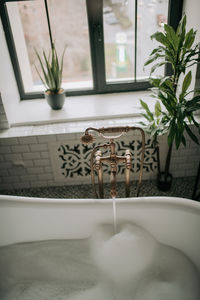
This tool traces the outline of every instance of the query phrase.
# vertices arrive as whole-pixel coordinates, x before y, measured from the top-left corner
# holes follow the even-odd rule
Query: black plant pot
[[[157,186],[160,191],[166,191],[170,190],[172,182],[173,177],[172,174],[168,173],[167,176],[166,181],[165,178],[165,172],[160,172],[157,177]]]
[[[53,110],[58,110],[62,108],[64,104],[65,98],[65,93],[64,89],[62,89],[58,92],[60,93],[55,94],[50,92],[51,91],[46,91],[45,93],[45,97],[48,103]]]

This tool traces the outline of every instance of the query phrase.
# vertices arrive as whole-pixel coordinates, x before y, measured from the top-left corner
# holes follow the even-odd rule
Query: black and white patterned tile
[[[70,140],[65,140],[57,142],[53,142],[49,144],[50,154],[53,169],[54,177],[55,181],[59,182],[60,181],[67,183],[90,183],[90,159],[92,150],[97,146],[102,143],[107,143],[108,141],[98,139],[91,144],[83,144],[76,141]],[[130,149],[132,156],[132,167],[131,171],[133,180],[134,178],[135,180],[138,176],[140,168],[142,145],[141,141],[137,135],[134,140],[127,138],[121,139],[116,140],[116,151],[117,155],[124,155],[126,150]],[[147,139],[145,146],[144,173],[151,175],[155,173],[157,167],[155,151],[153,147],[150,139]],[[125,164],[119,164],[118,169],[117,176],[118,180],[123,180],[125,172]],[[104,163],[103,168],[104,180],[105,182],[109,181],[110,167]],[[101,147],[102,155],[105,156],[109,155],[108,149],[102,149]]]

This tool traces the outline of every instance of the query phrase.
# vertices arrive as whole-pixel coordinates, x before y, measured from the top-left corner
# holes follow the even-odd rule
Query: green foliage
[[[151,69],[151,75],[160,66],[167,63],[171,65],[172,75],[162,78],[150,78],[150,81],[153,86],[153,97],[157,98],[163,105],[165,109],[164,111],[160,111],[159,120],[159,124],[156,123],[155,119],[150,119],[150,112],[148,111],[145,103],[141,101],[141,105],[146,113],[142,115],[149,121],[148,127],[151,129],[151,135],[155,135],[153,139],[157,139],[157,136],[167,131],[168,137],[168,143],[170,147],[174,141],[177,149],[178,149],[181,143],[186,144],[184,133],[186,132],[194,142],[199,144],[198,138],[190,129],[189,124],[194,124],[200,132],[200,126],[195,120],[193,113],[200,108],[200,95],[198,94],[192,98],[189,97],[190,93],[195,91],[188,91],[192,78],[192,71],[186,72],[188,68],[195,64],[199,63],[199,45],[194,45],[194,43],[196,32],[192,28],[186,33],[186,16],[183,16],[176,31],[170,26],[166,24],[164,26],[164,32],[157,32],[150,37],[156,40],[160,45],[152,51],[149,58],[144,66],[155,63]],[[181,88],[179,85],[179,80],[181,75],[184,77]],[[157,125],[157,129],[153,128]]]
[[[60,63],[59,62],[57,52],[54,44],[53,44],[50,52],[48,56],[48,58],[44,50],[43,51],[43,61],[36,49],[35,48],[35,52],[39,61],[42,71],[42,76],[35,65],[36,69],[36,70],[42,82],[46,89],[47,90],[52,92],[56,94],[61,88],[62,81],[63,63],[64,56],[66,48],[65,46],[64,51],[63,51]]]
[[[154,108],[154,113],[151,112],[148,106],[144,101],[140,100],[140,103],[145,113],[140,114],[147,120],[147,123],[143,122],[140,122],[140,123],[143,127],[144,131],[152,137],[154,146],[156,146],[158,142],[157,140],[158,136],[163,135],[166,130],[164,125],[161,121],[161,117],[162,115],[160,103],[159,101],[156,101]]]
[[[186,33],[186,16],[183,16],[176,31],[170,26],[166,24],[164,26],[164,33],[160,32],[154,33],[151,37],[151,39],[155,39],[160,45],[152,51],[148,60],[146,61],[145,66],[150,64],[156,61],[156,63],[151,70],[151,75],[160,65],[168,63],[170,64],[173,70],[173,83],[176,86],[181,73],[185,74],[186,68],[198,62],[198,58],[197,55],[199,51],[199,45],[194,45],[194,43],[196,32],[192,29]]]

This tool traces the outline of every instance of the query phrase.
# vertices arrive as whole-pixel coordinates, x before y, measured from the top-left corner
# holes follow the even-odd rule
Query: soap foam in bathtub
[[[91,250],[94,262],[98,268],[99,272],[99,284],[94,288],[71,297],[70,300],[148,300],[200,300],[199,279],[199,275],[191,261],[181,252],[171,247],[165,246],[159,243],[151,234],[139,227],[131,224],[126,224],[121,227],[119,233],[113,235],[113,227],[108,225],[100,226],[94,233],[91,240]]]

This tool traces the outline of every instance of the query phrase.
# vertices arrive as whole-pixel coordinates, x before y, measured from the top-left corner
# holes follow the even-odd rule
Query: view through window
[[[64,59],[63,76],[63,87],[67,89],[93,88],[92,75],[88,30],[86,7],[84,0],[59,0],[59,4],[56,0],[48,0],[48,6],[53,40],[55,43],[59,58],[61,58],[65,45],[67,46]],[[23,1],[7,3],[8,11],[17,53],[25,89],[28,92],[33,90],[35,91],[44,89],[35,67],[35,65],[39,71],[41,68],[34,49],[36,49],[41,56],[43,49],[48,53],[50,46],[49,32],[44,2],[43,0],[38,0],[34,1]],[[29,68],[31,71],[27,78],[27,71]],[[23,62],[27,55],[26,64]],[[22,50],[22,43],[24,46]]]
[[[13,64],[18,85],[24,93],[22,99],[30,99],[32,94],[41,95],[44,89],[35,67],[41,69],[34,49],[42,54],[43,49],[48,53],[51,45],[46,8],[48,8],[51,34],[60,58],[65,46],[67,47],[64,59],[63,78],[63,87],[74,95],[84,93],[95,93],[132,90],[147,87],[150,67],[143,68],[144,64],[152,50],[157,44],[149,38],[155,31],[163,31],[164,24],[168,21],[169,0],[58,0],[31,0],[11,1],[3,0],[5,6],[1,5],[1,15],[3,10],[7,10],[3,18],[6,34],[10,39],[8,45]],[[164,67],[156,70],[155,75],[163,75]],[[136,88],[137,83],[143,84]]]
[[[156,45],[156,43],[151,41],[150,36],[157,31],[163,31],[164,23],[167,23],[168,0],[141,0],[137,1],[137,7],[135,0],[123,0],[119,1],[115,0],[104,0],[103,12],[104,22],[105,55],[106,67],[106,81],[112,81],[121,80],[125,81],[130,80],[141,80],[147,78],[149,75],[150,68],[143,68],[145,60],[146,61],[150,53]],[[164,68],[161,68],[154,73],[160,75],[164,73]]]

